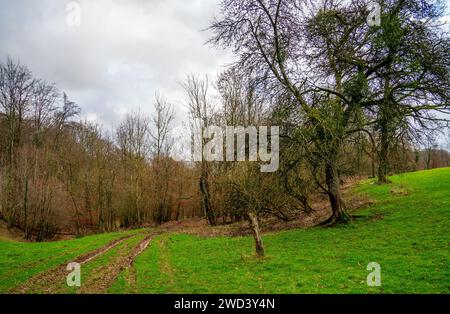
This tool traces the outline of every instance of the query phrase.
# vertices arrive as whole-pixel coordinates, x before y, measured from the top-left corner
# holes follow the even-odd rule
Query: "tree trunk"
[[[388,164],[389,140],[388,129],[388,122],[386,121],[382,121],[381,124],[381,133],[379,158],[378,181],[378,183],[383,184],[387,183],[389,182],[387,178],[389,165]],[[384,118],[381,119],[384,120]]]
[[[372,158],[371,163],[371,174],[370,178],[376,178],[375,162]]]
[[[257,256],[262,257],[264,256],[264,248],[260,229],[257,214],[252,211],[251,210],[248,214],[253,235],[255,242],[255,248]]]
[[[390,147],[389,143],[392,132],[391,126],[394,118],[394,114],[391,109],[391,103],[389,99],[390,90],[389,77],[386,77],[384,84],[384,100],[381,105],[380,112],[380,127],[381,139],[379,156],[378,183],[383,184],[390,182],[387,178],[389,169],[389,163],[388,156]]]
[[[208,173],[205,165],[202,165],[202,172],[200,178],[200,188],[202,196],[202,208],[204,213],[207,218],[209,223],[212,227],[216,225],[216,220],[213,212],[212,209],[210,201],[209,189],[208,180]]]
[[[342,222],[346,222],[350,220],[350,217],[346,210],[345,204],[341,193],[339,177],[334,165],[327,165],[325,170],[327,187],[328,189],[328,194],[332,211],[332,216],[324,223],[332,225]]]
[[[431,169],[432,152],[432,149],[430,148],[428,148],[427,151],[426,169],[428,170]]]
[[[24,203],[23,207],[24,209],[24,235],[25,239],[30,239],[31,237],[31,232],[29,232],[28,223],[28,180],[28,176],[26,176],[25,181]]]
[[[387,183],[389,182],[387,178],[388,172],[388,159],[387,155],[388,151],[388,144],[384,143],[383,142],[383,138],[382,140],[379,159],[378,179],[378,183],[383,184]],[[382,138],[384,137],[382,134]]]

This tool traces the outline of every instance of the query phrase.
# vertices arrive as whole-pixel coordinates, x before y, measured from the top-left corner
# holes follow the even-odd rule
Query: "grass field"
[[[0,293],[4,293],[31,278],[41,272],[72,260],[78,256],[101,247],[113,240],[118,239],[126,235],[140,232],[143,230],[134,230],[134,231],[110,233],[84,237],[79,239],[57,242],[37,243],[14,242],[10,241],[0,240]]]
[[[205,238],[183,234],[163,233],[153,238],[152,242],[136,259],[131,267],[125,267],[104,291],[111,293],[449,293],[450,283],[449,255],[450,205],[450,168],[446,168],[399,175],[391,178],[392,183],[384,186],[377,185],[370,181],[362,182],[353,192],[365,195],[374,201],[373,205],[354,212],[355,219],[350,225],[331,228],[319,227],[286,231],[263,236],[267,257],[261,260],[253,256],[253,240],[249,237],[223,237]],[[0,241],[0,292],[6,292],[43,271],[69,261],[76,256],[98,248],[110,241],[121,237],[124,233],[114,233],[61,242],[38,244],[6,242]],[[122,244],[90,262],[82,269],[82,283],[95,282],[97,274],[125,251]],[[369,272],[366,268],[371,261],[381,264],[381,287],[368,287],[366,281]],[[144,237],[135,231],[136,235],[129,240],[129,247],[135,246]],[[75,290],[62,289],[62,292],[75,292]]]

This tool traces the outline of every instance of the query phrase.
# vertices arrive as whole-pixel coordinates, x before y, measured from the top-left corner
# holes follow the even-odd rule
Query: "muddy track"
[[[14,294],[37,293],[61,293],[61,282],[65,282],[68,271],[66,270],[67,264],[63,264],[54,268],[44,271],[29,279],[25,282],[9,291]],[[107,245],[86,254],[79,256],[72,261],[83,265],[93,260],[114,248],[125,241],[133,237],[138,236],[138,234],[132,234],[112,241]]]
[[[80,287],[77,291],[78,294],[99,294],[106,293],[108,288],[113,284],[121,272],[131,267],[134,261],[148,246],[153,238],[162,232],[153,231],[148,235],[133,248],[127,252],[127,247],[123,248],[117,255],[106,267],[102,267],[95,270],[95,277],[91,276],[91,278]]]
[[[113,241],[107,245],[94,251],[84,255],[77,258],[76,258],[75,262],[79,263],[80,264],[85,264],[93,260],[103,254],[112,249],[121,243],[132,237],[136,236],[138,235],[129,235],[124,237],[123,237]]]
[[[137,276],[135,268],[133,267],[133,263],[137,256],[141,254],[148,246],[153,238],[164,232],[155,232],[155,233],[148,236],[135,248],[129,258],[124,270],[122,271],[128,270],[128,271],[125,275],[125,279],[128,283],[129,289],[133,293],[137,293],[136,286],[137,280]]]

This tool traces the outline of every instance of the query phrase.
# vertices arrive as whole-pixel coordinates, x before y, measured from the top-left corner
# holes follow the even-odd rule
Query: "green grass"
[[[127,255],[133,248],[137,246],[139,242],[145,238],[146,234],[143,233],[131,238],[124,241],[117,246],[88,263],[82,267],[82,287],[83,283],[88,285],[91,283],[101,279],[107,269],[108,264],[114,263],[117,258],[123,256]],[[67,287],[64,279],[61,283],[62,288],[66,289],[66,293],[76,293],[78,289],[77,287]]]
[[[138,257],[133,268],[136,273],[136,290],[141,293],[449,293],[450,283],[449,260],[450,200],[450,167],[395,176],[391,178],[392,184],[381,186],[367,180],[355,190],[375,200],[375,204],[353,214],[358,216],[351,225],[333,228],[317,228],[289,231],[264,236],[267,257],[261,261],[253,257],[253,240],[249,237],[233,238],[204,238],[186,235],[163,235],[156,239],[151,246]],[[369,271],[365,269],[371,261],[381,264],[381,287],[368,287],[366,281]],[[132,291],[122,274],[110,291],[115,293]]]
[[[266,259],[254,258],[254,245],[251,237],[230,238],[226,237],[205,238],[178,234],[163,234],[153,239],[150,245],[136,260],[132,267],[124,270],[109,289],[109,293],[438,293],[449,293],[450,283],[449,255],[450,205],[450,168],[398,175],[391,178],[392,183],[388,185],[378,185],[369,180],[361,183],[353,192],[365,195],[374,201],[373,205],[354,212],[355,220],[349,225],[331,228],[300,229],[265,235]],[[115,233],[97,235],[74,240],[48,243],[25,243],[0,240],[0,293],[6,292],[40,272],[70,261],[78,256],[94,250],[126,234]],[[128,240],[83,266],[83,280],[92,280],[121,254],[125,254],[144,237],[140,235]],[[365,281],[369,272],[366,268],[371,261],[381,264],[381,287],[368,287]],[[63,291],[72,292],[76,291],[64,287]]]
[[[165,256],[166,250],[164,250],[167,236],[158,237],[152,241],[150,248],[149,248],[139,255],[132,267],[132,269],[128,269],[121,273],[116,281],[108,291],[110,293],[132,293],[136,292],[141,293],[175,293],[175,289],[171,289],[172,279],[170,266],[167,254]],[[135,286],[130,286],[127,280],[127,276],[136,276],[136,281]]]
[[[6,241],[0,239],[0,293],[4,293],[29,279],[35,275],[45,270],[50,269],[64,263],[69,262],[76,257],[92,251],[105,245],[111,241],[132,233],[140,232],[143,230],[131,230],[133,231],[109,233],[89,236],[81,238],[65,241],[41,243],[33,243]]]

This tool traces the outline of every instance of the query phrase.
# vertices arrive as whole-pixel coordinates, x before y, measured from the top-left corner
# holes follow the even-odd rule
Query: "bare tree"
[[[143,159],[148,156],[149,150],[149,118],[142,115],[140,111],[136,113],[127,114],[126,116],[119,126],[116,135],[117,140],[120,148],[122,152],[125,156],[134,156]]]
[[[18,212],[18,203],[16,199],[19,191],[20,185],[19,178],[17,178],[17,152],[22,143],[24,121],[30,108],[34,90],[35,82],[30,71],[26,67],[13,62],[9,57],[5,64],[0,64],[0,107],[5,116],[7,127],[7,133],[4,135],[7,140],[8,154],[8,170],[6,191],[6,195],[3,206],[6,210],[6,218],[10,226],[15,225]]]
[[[376,90],[372,97],[372,101],[377,102],[376,110],[377,114],[376,125],[380,135],[380,140],[378,152],[379,166],[379,182],[384,183],[388,182],[387,176],[390,169],[389,155],[393,151],[400,138],[408,136],[413,140],[420,140],[424,132],[433,132],[444,126],[448,126],[450,122],[450,78],[450,59],[449,55],[450,45],[448,34],[444,32],[440,26],[443,9],[439,2],[423,1],[399,1],[384,4],[384,16],[381,22],[381,30],[371,35],[370,55],[375,57],[359,63],[366,73],[373,72],[370,77],[372,86],[380,86],[380,90]],[[448,116],[441,118],[436,116],[437,111]]]
[[[145,192],[146,187],[144,177],[145,174],[144,169],[146,165],[145,163],[149,153],[149,134],[150,122],[148,118],[138,113],[133,113],[127,115],[120,125],[116,133],[116,137],[122,156],[122,162],[127,180],[130,182],[130,198],[131,202],[130,207],[135,209],[137,224],[141,224],[143,220],[145,212],[144,204]]]
[[[257,93],[255,82],[236,67],[231,67],[218,75],[217,88],[219,92],[222,103],[220,117],[226,125],[235,126],[242,126],[257,125],[258,121],[261,121],[264,114],[263,103],[264,105],[263,93]]]
[[[61,134],[63,128],[68,121],[72,118],[78,116],[81,110],[79,106],[74,102],[70,101],[66,93],[63,93],[62,98],[63,103],[62,107],[57,110],[54,115],[53,120],[54,127],[58,130],[57,131],[55,139],[55,144]]]
[[[57,89],[54,84],[50,84],[43,80],[38,80],[35,82],[32,103],[32,112],[34,128],[34,142],[38,147],[41,143],[42,131],[43,133],[44,129],[50,127],[52,122],[52,119],[58,108],[57,105],[57,101],[60,95]]]
[[[395,143],[402,131],[395,127],[403,124],[424,126],[426,121],[437,121],[428,113],[433,110],[448,112],[448,59],[448,36],[437,28],[435,23],[439,17],[439,8],[425,1],[397,1],[385,3],[381,28],[373,28],[366,23],[368,12],[368,1],[320,1],[315,3],[306,1],[223,0],[221,16],[212,23],[210,28],[215,34],[211,40],[212,44],[232,48],[239,57],[237,65],[250,76],[255,76],[268,95],[276,96],[284,94],[295,102],[295,109],[302,111],[298,129],[303,133],[302,139],[307,145],[309,157],[317,170],[322,168],[325,185],[318,183],[328,194],[333,213],[329,224],[350,219],[341,194],[339,175],[344,147],[354,133],[361,132],[367,126],[378,125],[380,134],[379,177],[384,181],[390,143]],[[375,120],[365,119],[364,113],[375,115]]]
[[[154,115],[150,118],[150,122],[151,126],[149,130],[150,142],[151,150],[153,155],[157,158],[169,155],[171,149],[173,144],[173,140],[170,133],[172,124],[175,117],[175,113],[172,105],[159,95],[155,95],[155,100],[154,107],[155,111]]]
[[[9,159],[9,164],[14,165],[15,149],[21,144],[24,119],[31,105],[31,102],[34,90],[35,82],[30,71],[26,67],[14,62],[8,58],[5,64],[0,64],[0,105],[8,123],[8,133],[6,134],[9,143],[8,147]]]
[[[344,69],[332,66],[336,63],[336,57],[341,51],[330,51],[331,47],[341,47],[342,52],[347,46],[341,45],[347,40],[353,26],[350,24],[341,28],[329,27],[332,32],[328,38],[332,40],[331,46],[324,46],[319,43],[321,50],[319,59],[312,62],[308,50],[303,49],[308,37],[306,26],[310,19],[304,12],[320,15],[322,11],[309,2],[285,1],[242,0],[236,1],[224,0],[221,6],[222,10],[220,18],[214,21],[210,28],[215,34],[210,43],[233,48],[240,58],[237,66],[254,76],[265,86],[267,95],[286,94],[295,101],[298,109],[302,111],[304,125],[310,129],[315,149],[310,154],[319,158],[322,165],[327,189],[333,214],[330,218],[331,224],[349,219],[341,193],[339,175],[339,158],[346,133],[352,123],[351,119],[357,107],[354,102],[349,102],[342,92]],[[329,74],[324,76],[320,69],[324,69]],[[305,9],[303,5],[310,6]]]
[[[172,125],[175,115],[172,105],[159,95],[156,94],[154,106],[155,111],[150,120],[150,128],[149,132],[150,138],[150,144],[153,156],[154,188],[154,219],[160,224],[170,219],[171,214],[169,188],[169,183],[171,179],[171,169],[172,163],[169,156],[173,143],[171,132]]]
[[[208,79],[202,80],[190,74],[182,85],[185,90],[187,107],[191,118],[191,128],[194,134],[203,134],[203,130],[209,126],[213,117],[212,104],[208,96]],[[207,160],[206,162],[203,157],[199,164],[200,169],[199,184],[202,197],[202,208],[204,213],[207,218],[210,225],[216,225],[216,216],[211,204],[211,200],[209,182],[209,166]],[[201,140],[202,144],[204,148],[205,140],[202,136]]]

